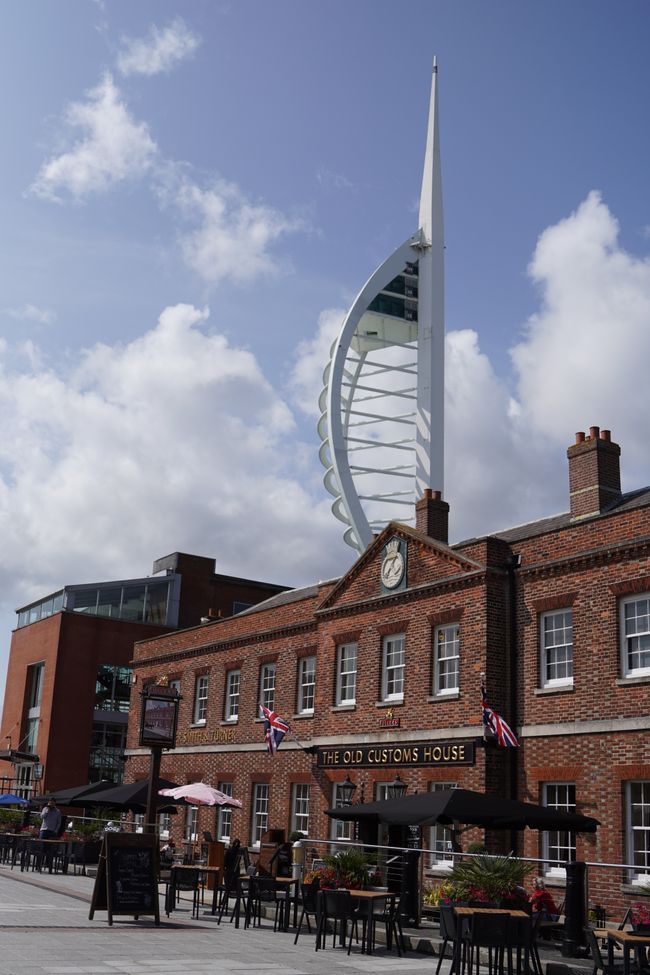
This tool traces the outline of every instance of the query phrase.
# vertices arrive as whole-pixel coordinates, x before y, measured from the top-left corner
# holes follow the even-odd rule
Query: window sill
[[[308,712],[294,713],[292,716],[292,720],[297,720],[312,719],[314,718],[314,714],[313,710]]]
[[[564,684],[552,685],[546,687],[534,688],[534,696],[540,696],[567,693],[572,693],[574,690],[574,686],[573,682]]]
[[[616,679],[616,686],[644,685],[650,684],[650,675],[645,675],[641,676],[633,676]]]
[[[627,881],[622,884],[620,889],[622,893],[630,894],[636,897],[641,896],[648,896],[648,889],[647,885],[641,884],[635,884]]]
[[[238,724],[238,718],[233,718],[229,719],[225,719],[220,721],[220,725],[223,726],[234,726]]]
[[[375,707],[379,708],[383,708],[400,707],[404,705],[404,699],[402,698],[376,702]]]
[[[204,728],[207,724],[207,719],[206,719],[190,723],[190,728]]]
[[[332,713],[347,712],[356,710],[356,703],[352,704],[343,704],[337,705],[330,707],[330,712]]]
[[[452,692],[435,694],[427,696],[427,703],[439,703],[451,700],[458,700],[460,697],[460,690],[458,689]]]

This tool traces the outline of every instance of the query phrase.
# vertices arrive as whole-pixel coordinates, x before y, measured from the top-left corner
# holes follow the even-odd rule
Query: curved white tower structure
[[[321,438],[320,459],[326,469],[324,484],[334,499],[332,511],[346,526],[344,540],[361,553],[372,540],[374,534],[391,520],[414,521],[414,504],[427,487],[443,491],[444,443],[444,255],[442,199],[437,102],[437,68],[434,62],[418,229],[387,258],[364,285],[345,318],[323,376],[324,387],[319,401],[321,412],[318,428]]]

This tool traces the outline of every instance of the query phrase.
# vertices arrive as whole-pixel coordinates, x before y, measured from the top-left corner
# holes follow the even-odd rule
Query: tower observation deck
[[[325,469],[324,486],[333,497],[332,512],[345,525],[344,540],[361,553],[373,539],[373,535],[391,521],[414,522],[416,500],[422,496],[425,488],[444,491],[444,243],[437,95],[437,67],[434,60],[418,227],[371,275],[347,313],[324,370],[318,429],[321,440],[319,455]]]

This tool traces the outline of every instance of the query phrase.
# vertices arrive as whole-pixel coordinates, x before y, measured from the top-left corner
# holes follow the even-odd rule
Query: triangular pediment
[[[380,533],[348,571],[329,592],[318,608],[323,610],[383,596],[396,595],[403,591],[444,581],[483,571],[484,565],[457,552],[452,548],[408,526],[393,521]]]

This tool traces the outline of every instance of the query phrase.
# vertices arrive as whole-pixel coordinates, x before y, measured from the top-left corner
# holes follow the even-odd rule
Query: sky
[[[650,329],[650,128],[647,123],[649,6],[645,0],[409,0],[66,0],[4,0],[0,5],[0,105],[4,148],[0,158],[0,535],[0,682],[4,674],[15,609],[64,585],[147,575],[154,560],[177,550],[216,558],[217,571],[289,585],[306,584],[343,574],[353,561],[322,485],[316,426],[323,368],[343,315],[370,274],[416,226],[433,56],[437,56],[446,249],[446,498],[450,504],[450,540],[456,541],[568,510],[567,450],[576,432],[598,424],[622,446],[623,489],[650,485],[648,441]]]

